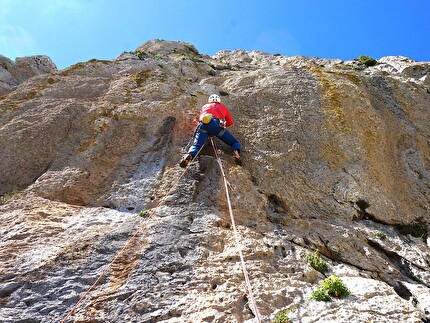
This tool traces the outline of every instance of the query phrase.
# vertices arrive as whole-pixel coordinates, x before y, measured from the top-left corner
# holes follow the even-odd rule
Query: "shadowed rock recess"
[[[235,166],[228,147],[218,143],[227,178],[231,185],[230,197],[253,291],[263,322],[271,322],[280,310],[294,308],[288,315],[293,322],[430,322],[430,216],[430,64],[396,56],[380,58],[376,66],[368,67],[355,60],[350,61],[273,55],[257,51],[221,51],[211,57],[199,53],[193,45],[176,41],[150,40],[135,50],[109,61],[93,59],[59,71],[47,57],[27,58],[27,72],[17,72],[18,63],[0,56],[0,102],[0,322],[60,322],[140,226],[140,232],[66,322],[255,322],[239,261],[220,170],[209,146],[185,173],[177,164],[193,132],[193,121],[210,93],[218,93],[236,121],[231,130],[243,144],[244,167]],[[325,304],[309,298],[325,277],[333,274],[342,279],[352,294]],[[306,255],[317,250],[329,267],[324,275],[306,263]],[[151,217],[138,216],[146,209]]]

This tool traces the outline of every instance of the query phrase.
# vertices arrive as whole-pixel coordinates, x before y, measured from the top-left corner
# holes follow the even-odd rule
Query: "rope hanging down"
[[[220,168],[224,183],[229,212],[230,214],[233,231],[235,236],[236,244],[239,254],[241,262],[241,266],[247,287],[250,300],[253,309],[258,323],[262,323],[261,322],[260,314],[255,301],[252,289],[247,270],[246,271],[245,263],[242,251],[242,247],[239,240],[239,236],[237,231],[232,209],[230,198],[229,196],[228,183],[222,164],[221,160],[218,154],[212,137],[210,137],[211,142],[214,152],[215,156]]]
[[[261,323],[260,315],[253,295],[252,288],[245,265],[242,249],[239,239],[232,210],[228,187],[229,184],[223,169],[221,161],[214,144],[212,136],[210,139],[216,159],[220,167],[224,183],[232,226],[235,235],[236,243],[239,253],[241,264],[247,287],[250,300],[258,323]],[[153,214],[153,212],[149,212],[148,216],[136,230],[134,234],[128,239],[121,250],[116,255],[113,259],[105,268],[94,283],[88,289],[64,318],[60,323],[65,323],[67,319],[71,316],[78,306],[85,298],[96,286],[99,282],[108,272],[119,257],[126,249],[132,241],[144,227],[147,221]],[[204,147],[206,142],[200,149],[194,158],[187,166],[176,182],[177,184],[182,179],[189,167],[199,154]],[[152,209],[155,209],[160,206],[164,199],[159,200],[161,201]],[[168,196],[172,190],[177,185],[173,185],[171,190],[165,195]]]

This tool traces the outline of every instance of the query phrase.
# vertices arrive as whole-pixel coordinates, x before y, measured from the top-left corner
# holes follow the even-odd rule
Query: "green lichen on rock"
[[[9,202],[19,198],[24,195],[24,191],[20,190],[15,190],[11,192],[0,196],[0,205],[3,205]]]
[[[137,87],[141,87],[153,76],[153,72],[151,71],[143,71],[133,74],[133,79],[135,80],[136,84]]]
[[[324,72],[322,68],[317,66],[314,66],[310,69],[317,78],[321,85],[324,91],[323,93],[324,105],[325,110],[327,113],[330,126],[340,131],[345,132],[348,130],[346,114],[341,102],[341,94],[326,72]]]

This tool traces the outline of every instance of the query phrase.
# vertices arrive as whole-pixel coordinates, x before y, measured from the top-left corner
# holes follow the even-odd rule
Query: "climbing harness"
[[[223,168],[221,160],[218,153],[212,137],[210,139],[216,159],[219,165],[221,172],[224,184],[228,207],[231,219],[233,231],[235,236],[236,246],[237,247],[241,262],[241,266],[247,287],[250,300],[256,318],[258,323],[261,323],[260,313],[256,304],[248,274],[246,268],[239,237],[234,218],[230,199],[229,195],[228,182]]]
[[[204,121],[204,119],[201,120],[195,130],[194,134],[192,138],[194,140],[197,133],[201,133],[208,134],[208,131],[202,128],[203,124],[209,124],[208,123],[213,119],[214,119],[218,120],[220,129],[221,129],[215,136],[219,137],[223,135],[226,132],[225,123],[226,122],[221,119],[215,118],[210,115],[211,117],[210,116],[211,119],[206,123]],[[206,116],[207,116],[206,114],[203,118]]]

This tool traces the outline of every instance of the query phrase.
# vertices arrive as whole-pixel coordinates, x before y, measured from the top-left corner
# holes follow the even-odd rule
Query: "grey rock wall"
[[[216,141],[230,185],[230,195],[249,276],[263,322],[270,322],[281,309],[292,308],[290,319],[303,322],[422,322],[430,319],[429,222],[430,178],[430,93],[424,74],[429,72],[430,64],[397,57],[382,58],[375,67],[366,67],[359,62],[303,57],[281,57],[257,51],[222,51],[211,57],[199,53],[190,43],[152,40],[139,47],[135,53],[124,53],[112,61],[93,60],[74,65],[64,70],[34,76],[1,98],[0,113],[0,215],[2,224],[0,234],[0,322],[60,322],[129,240],[128,244],[109,271],[72,314],[69,322],[255,322],[242,273],[228,211],[220,170],[209,145],[186,173],[177,164],[193,132],[193,121],[209,95],[218,92],[236,121],[231,130],[242,143],[243,168],[235,165],[228,147]],[[342,279],[352,295],[326,303],[310,300],[311,294],[325,277],[333,274]],[[306,255],[317,250],[329,266],[324,275],[305,263]],[[148,210],[150,218],[138,216]]]

